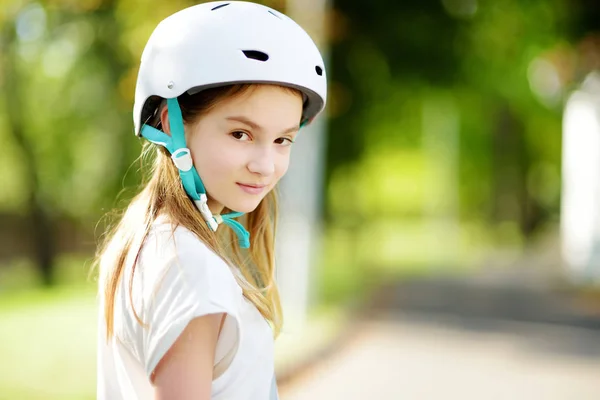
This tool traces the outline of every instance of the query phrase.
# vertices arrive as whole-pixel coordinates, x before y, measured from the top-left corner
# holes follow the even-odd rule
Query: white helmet
[[[308,34],[290,18],[268,7],[253,3],[239,1],[203,3],[184,9],[164,19],[153,32],[143,52],[136,87],[133,118],[136,135],[140,135],[141,129],[155,111],[157,104],[147,104],[151,95],[163,98],[174,98],[186,92],[192,94],[207,88],[238,83],[272,83],[296,88],[305,94],[305,101],[301,124],[311,121],[324,108],[326,99],[326,77],[323,59],[318,49]]]
[[[305,31],[291,19],[267,7],[249,2],[232,1],[207,3],[193,6],[178,12],[163,20],[152,33],[142,55],[136,88],[134,110],[135,134],[167,148],[179,172],[184,189],[198,209],[210,228],[215,232],[220,223],[225,223],[235,231],[242,247],[250,247],[249,234],[241,224],[233,219],[242,214],[234,212],[224,215],[213,215],[207,204],[207,194],[201,178],[193,165],[190,150],[186,147],[182,115],[176,98],[184,93],[193,94],[208,88],[240,83],[272,83],[299,89],[305,96],[300,126],[310,121],[325,107],[326,91],[326,78],[323,60],[317,47]],[[146,124],[153,116],[160,102],[148,101],[152,98],[167,100],[171,136]]]

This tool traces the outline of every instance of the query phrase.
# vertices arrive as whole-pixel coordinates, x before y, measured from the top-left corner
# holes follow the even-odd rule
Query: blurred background
[[[279,238],[280,282],[288,323],[279,342],[277,367],[282,399],[445,398],[600,399],[600,292],[597,285],[600,270],[600,2],[592,0],[419,0],[275,0],[261,2],[290,16],[307,29],[325,55],[329,84],[328,106],[321,119],[301,133],[289,174],[282,183],[282,223]],[[158,21],[196,1],[108,0],[0,0],[0,368],[0,399],[90,399],[95,398],[96,282],[89,272],[96,245],[113,211],[122,209],[138,189],[141,142],[133,136],[132,113],[134,88],[142,48]]]

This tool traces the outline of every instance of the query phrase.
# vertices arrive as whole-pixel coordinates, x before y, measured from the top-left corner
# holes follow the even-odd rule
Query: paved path
[[[468,399],[579,400],[600,400],[600,331],[548,324],[495,320],[480,320],[448,314],[387,312],[364,323],[357,334],[339,351],[280,389],[281,400],[322,400],[341,399],[345,400],[424,399]]]

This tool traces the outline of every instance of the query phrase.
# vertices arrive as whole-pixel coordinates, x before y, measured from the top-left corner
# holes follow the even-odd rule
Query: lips
[[[251,184],[239,183],[238,181],[237,185],[245,192],[249,194],[255,194],[253,195],[259,194],[263,192],[267,186],[268,185]]]
[[[238,183],[240,185],[249,187],[258,188],[263,188],[267,186],[266,184],[254,184]]]

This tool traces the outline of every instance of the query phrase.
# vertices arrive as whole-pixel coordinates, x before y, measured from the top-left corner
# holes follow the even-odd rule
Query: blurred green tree
[[[569,70],[577,40],[598,28],[598,5],[592,1],[527,1],[511,0],[495,3],[472,0],[429,0],[417,2],[372,1],[368,6],[361,1],[336,1],[331,26],[332,100],[328,155],[328,182],[337,185],[335,179],[354,180],[360,191],[378,192],[372,180],[358,181],[355,176],[340,177],[336,172],[342,169],[349,171],[370,157],[388,157],[390,148],[412,149],[418,154],[424,151],[423,135],[427,122],[423,109],[438,97],[449,99],[458,111],[460,147],[459,175],[460,213],[464,219],[481,219],[493,225],[511,221],[526,238],[558,213],[560,186],[560,151],[562,100],[576,78]],[[372,194],[368,207],[359,203],[361,195],[348,196],[344,210],[339,210],[336,203],[330,203],[327,214],[330,219],[354,218],[356,227],[369,220],[422,214],[423,209],[410,198],[413,189],[406,185],[406,197],[401,187],[395,206],[390,207],[383,195]],[[390,182],[402,182],[391,177],[404,170],[394,166],[391,156],[387,172]],[[402,202],[414,204],[411,212],[400,206]],[[356,210],[358,214],[348,218],[347,210]],[[426,118],[443,119],[443,115],[430,115]],[[435,180],[427,185],[444,184]]]

